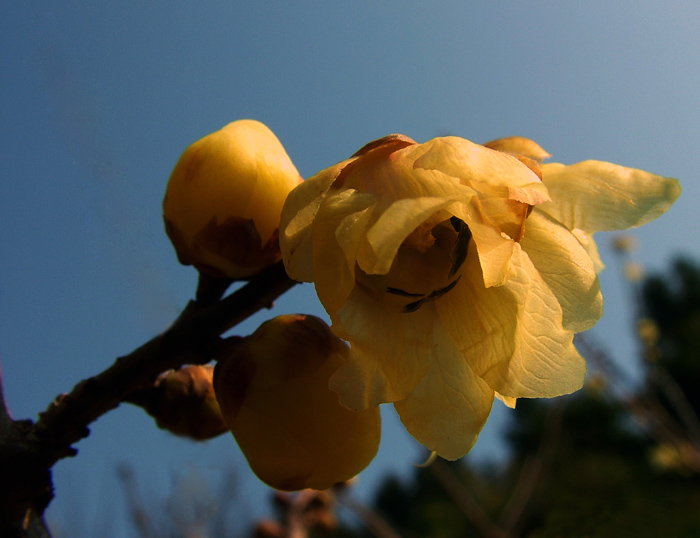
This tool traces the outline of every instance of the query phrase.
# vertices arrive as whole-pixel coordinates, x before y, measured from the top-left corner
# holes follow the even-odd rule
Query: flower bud
[[[183,265],[194,265],[199,271],[218,277],[243,279],[254,275],[280,258],[278,230],[282,207],[288,194],[302,179],[276,136],[262,123],[252,120],[238,120],[190,145],[181,156],[170,177],[163,205],[166,232],[174,246],[179,260]]]
[[[349,353],[347,344],[335,336],[324,322],[312,316],[286,315],[272,319],[260,326],[255,333],[239,342],[216,366],[214,380],[217,396],[224,418],[255,474],[264,482],[277,489],[290,491],[308,488],[322,490],[354,476],[366,467],[376,454],[380,437],[380,417],[378,408],[352,412],[339,404],[337,395],[328,388],[328,380]]]
[[[224,421],[213,390],[213,365],[194,365],[166,372],[159,377],[153,388],[144,393],[134,402],[144,407],[147,412],[156,419],[157,426],[176,435],[187,437],[200,441],[215,437],[227,431],[228,427]]]

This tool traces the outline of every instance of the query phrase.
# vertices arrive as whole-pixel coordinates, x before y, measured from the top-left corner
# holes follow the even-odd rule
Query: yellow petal
[[[587,252],[593,263],[597,273],[600,273],[605,267],[605,266],[600,257],[597,245],[594,239],[592,233],[588,233],[580,229],[575,228],[570,231]]]
[[[283,207],[280,222],[280,246],[286,270],[290,278],[304,282],[313,282],[311,231],[311,225],[321,204],[329,188],[342,170],[351,161],[347,160],[322,171],[303,182],[289,193]]]
[[[432,334],[434,312],[432,303],[428,303],[415,312],[403,313],[393,304],[383,304],[395,300],[390,294],[370,291],[363,286],[356,286],[345,303],[336,313],[331,313],[333,333],[351,343],[350,353],[346,361],[330,379],[330,388],[338,393],[342,405],[354,410],[364,409],[405,398],[424,376],[430,367],[433,341]]]
[[[563,310],[563,327],[574,332],[582,332],[594,326],[603,314],[603,299],[594,264],[586,250],[569,230],[546,214],[536,208],[527,220],[525,234],[520,244],[532,261],[542,277],[556,297]]]
[[[492,368],[503,368],[509,357],[514,353],[515,345],[514,338],[518,313],[517,303],[511,292],[504,286],[486,288],[483,282],[478,255],[470,250],[465,265],[464,273],[457,286],[435,303],[440,321],[455,342],[461,354],[466,357],[471,367],[477,375],[482,376]]]
[[[495,396],[496,398],[501,401],[508,407],[512,409],[516,407],[517,398],[509,397],[503,395],[497,392],[496,391]]]
[[[582,387],[586,371],[586,364],[573,345],[573,333],[562,328],[562,310],[556,298],[525,253],[516,244],[512,266],[514,272],[503,287],[512,293],[517,302],[518,312],[515,330],[515,350],[508,360],[483,374],[484,380],[496,391],[507,397],[551,397],[570,393]]]
[[[326,196],[319,208],[312,226],[313,262],[313,278],[320,301],[329,312],[334,311],[344,303],[355,284],[355,266],[357,255],[361,242],[365,240],[366,230],[376,201],[372,195],[358,193],[353,190],[334,191]]]
[[[483,144],[485,147],[504,152],[522,155],[540,163],[551,156],[537,143],[527,138],[521,137],[507,137],[488,142]]]
[[[406,148],[405,152],[425,152],[415,160],[414,167],[432,170],[438,170],[445,174],[460,179],[462,183],[471,187],[481,193],[517,200],[532,205],[549,200],[547,189],[538,178],[536,174],[514,156],[479,145],[458,137],[444,137],[431,140],[422,145]]]
[[[486,288],[479,282],[478,269],[473,258],[468,257],[465,272],[458,286],[436,303],[440,318],[477,375],[481,376],[493,390],[506,397],[550,397],[571,392],[581,387],[586,369],[585,362],[573,346],[573,333],[562,328],[562,310],[556,298],[519,245],[515,242],[511,266],[511,273],[503,286]]]
[[[542,165],[543,179],[553,200],[539,207],[571,229],[577,228],[590,233],[601,231],[619,230],[640,226],[656,218],[667,211],[680,194],[680,187],[677,180],[656,175],[640,170],[603,162],[590,160],[567,166],[555,163]]]
[[[467,361],[460,354],[451,337],[440,323],[434,325],[434,360],[430,370],[408,397],[395,403],[395,407],[402,421],[411,435],[422,444],[442,457],[449,460],[455,460],[465,455],[473,446],[490,413],[495,393],[485,382],[474,373]]]
[[[423,197],[436,198],[467,199],[477,194],[473,189],[460,183],[459,179],[445,174],[438,170],[414,168],[414,160],[424,145],[414,145],[397,149],[390,145],[375,149],[361,156],[347,166],[338,179],[333,188],[353,189],[375,195],[382,212],[398,200]]]

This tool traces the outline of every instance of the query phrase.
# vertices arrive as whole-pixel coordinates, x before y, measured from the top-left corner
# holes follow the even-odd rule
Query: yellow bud
[[[280,258],[278,230],[282,207],[288,194],[302,179],[276,136],[262,123],[252,120],[238,120],[190,145],[181,156],[170,177],[163,204],[165,228],[181,263],[194,266],[200,271],[214,276],[241,279],[254,275]]]
[[[346,357],[349,348],[346,343],[336,337],[322,320],[312,316],[287,315],[275,318],[261,325],[254,334],[240,342],[216,366],[214,380],[217,398],[229,427],[252,469],[261,480],[276,489],[292,491],[308,488],[322,490],[354,476],[366,467],[376,454],[380,437],[380,417],[378,408],[352,412],[339,404],[337,395],[328,388],[329,379]]]
[[[156,382],[154,388],[143,395],[143,401],[139,402],[151,416],[155,417],[158,427],[165,429],[176,435],[202,441],[212,438],[226,432],[228,428],[222,416],[213,388],[213,365],[192,365],[162,374]]]

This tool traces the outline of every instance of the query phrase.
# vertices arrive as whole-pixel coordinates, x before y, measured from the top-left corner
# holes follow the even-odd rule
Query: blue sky
[[[634,233],[641,245],[637,257],[650,270],[661,270],[678,253],[698,257],[700,131],[700,5],[692,1],[490,2],[233,2],[72,2],[70,6],[40,0],[30,3],[11,2],[0,8],[0,231],[0,353],[8,402],[16,418],[33,417],[59,393],[67,391],[80,379],[95,374],[166,327],[194,292],[196,272],[180,266],[164,233],[160,205],[169,173],[186,145],[237,118],[262,120],[278,135],[303,177],[345,158],[372,139],[398,131],[420,141],[450,133],[478,142],[515,134],[535,139],[561,163],[596,158],[679,178],[685,192],[666,216]],[[99,521],[111,521],[113,536],[122,536],[122,496],[113,471],[119,461],[129,461],[152,494],[165,495],[177,470],[193,462],[213,475],[234,465],[251,506],[266,494],[247,470],[232,439],[225,436],[203,446],[174,438],[156,429],[141,411],[124,405],[93,425],[91,437],[79,443],[80,455],[55,467],[56,497],[48,516],[76,533],[91,534]],[[609,247],[611,236],[600,236],[601,251],[610,266],[602,276],[607,312],[593,334],[629,364],[634,354],[628,310]],[[365,496],[386,471],[408,468],[423,455],[389,411],[379,458],[361,477],[359,489]],[[324,315],[310,287],[303,285],[278,302],[275,313],[304,312]],[[499,403],[471,458],[499,454],[498,431],[508,413]],[[252,332],[267,313],[238,328],[241,334]]]

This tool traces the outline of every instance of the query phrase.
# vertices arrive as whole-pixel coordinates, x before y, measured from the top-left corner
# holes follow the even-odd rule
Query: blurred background
[[[697,347],[683,348],[697,334],[698,226],[700,150],[700,5],[693,2],[620,1],[564,2],[271,2],[72,2],[69,6],[41,0],[7,3],[0,8],[0,352],[7,402],[15,418],[35,418],[54,398],[165,329],[194,293],[196,271],[179,265],[163,230],[160,205],[169,174],[186,145],[236,119],[253,118],[266,123],[278,136],[304,178],[347,157],[369,141],[396,131],[419,141],[450,133],[480,142],[515,134],[534,139],[563,164],[594,158],[680,178],[684,193],[667,215],[631,234],[635,240],[634,263],[662,279],[649,281],[624,271],[630,252],[613,250],[613,236],[596,236],[608,268],[601,276],[607,313],[580,345],[599,377],[569,404],[527,402],[514,412],[497,403],[477,446],[457,469],[442,464],[420,472],[413,467],[427,456],[402,428],[391,407],[383,410],[383,438],[378,457],[353,486],[353,497],[369,506],[393,482],[388,498],[407,509],[410,488],[444,470],[482,496],[475,500],[495,529],[467,517],[472,532],[517,534],[548,528],[537,514],[534,492],[517,493],[526,508],[504,510],[529,454],[558,450],[544,458],[551,469],[566,469],[574,453],[550,439],[589,439],[592,448],[624,436],[608,458],[605,476],[635,455],[643,474],[618,476],[617,484],[649,483],[654,450],[675,462],[680,451],[636,420],[633,403],[643,396],[656,398],[661,424],[690,445],[682,487],[669,494],[681,509],[697,505],[697,469],[692,470],[694,403],[678,396],[667,376],[682,375],[684,394],[700,379],[672,364],[697,361]],[[125,404],[93,424],[91,436],[78,444],[79,455],[53,469],[57,496],[46,515],[58,536],[133,536],[133,492],[159,506],[183,487],[223,488],[235,500],[233,528],[244,537],[254,519],[273,516],[269,490],[255,479],[229,435],[201,444],[170,437],[139,409]],[[304,284],[280,299],[271,314],[302,312],[326,317],[310,286]],[[649,317],[660,334],[640,340],[636,322]],[[235,329],[238,334],[250,334],[269,314],[264,312]],[[525,480],[560,499],[559,490],[538,478]],[[561,477],[561,484],[594,496],[604,485],[585,490]],[[592,411],[607,426],[584,427]],[[653,368],[645,358],[650,346],[659,353]],[[393,520],[393,527],[419,528],[418,524]],[[438,536],[427,529],[406,536]],[[690,261],[680,267],[672,262],[681,255]],[[643,295],[655,281],[654,300]],[[649,514],[642,499],[635,514]],[[577,463],[569,473],[588,474]],[[386,503],[381,513],[398,517]],[[668,335],[675,326],[690,332]]]

